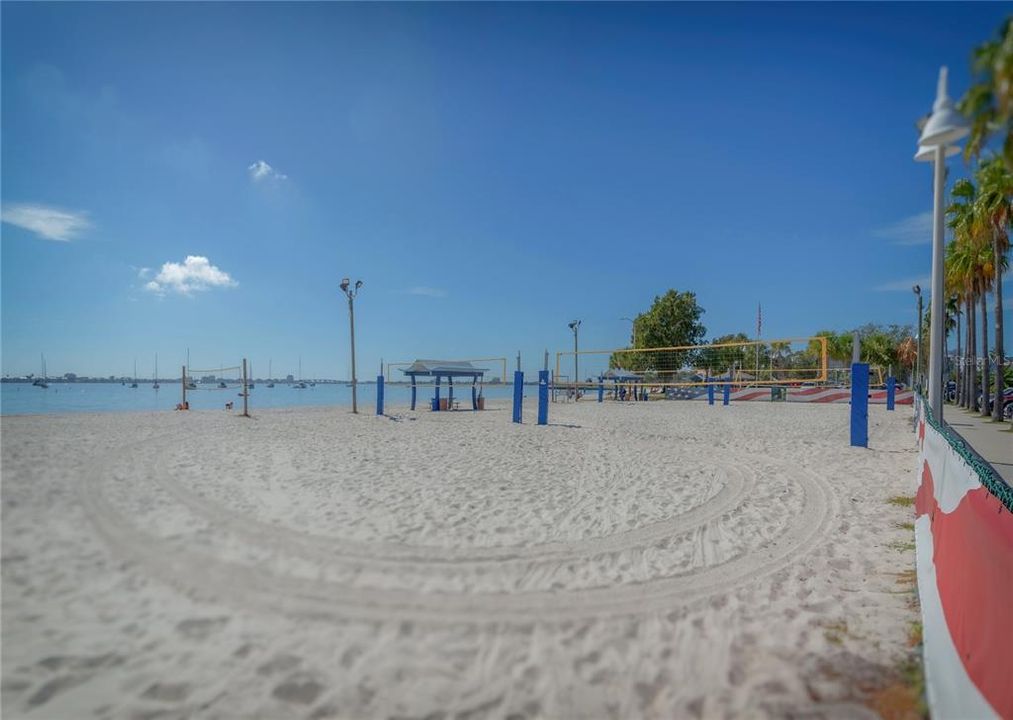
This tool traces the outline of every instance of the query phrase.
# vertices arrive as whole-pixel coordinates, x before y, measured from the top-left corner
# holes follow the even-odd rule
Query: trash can
[[[786,389],[783,387],[775,386],[771,388],[771,402],[786,401]]]

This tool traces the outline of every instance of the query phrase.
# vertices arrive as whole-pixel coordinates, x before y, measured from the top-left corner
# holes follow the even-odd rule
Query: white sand
[[[870,450],[848,448],[848,406],[754,403],[709,407],[703,402],[553,404],[550,427],[511,425],[505,404],[480,413],[402,413],[398,420],[336,410],[260,411],[252,421],[216,412],[17,417],[2,419],[2,709],[4,718],[319,717],[852,717],[869,712],[859,702],[905,654],[910,592],[897,575],[913,565],[912,551],[890,546],[910,541],[910,510],[888,505],[887,497],[912,493],[914,454],[908,411],[871,407]]]

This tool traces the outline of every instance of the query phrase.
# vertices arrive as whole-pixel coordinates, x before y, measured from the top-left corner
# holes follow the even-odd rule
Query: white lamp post
[[[350,325],[351,351],[351,374],[352,396],[352,412],[357,414],[357,382],[355,360],[355,339],[354,316],[354,299],[364,283],[358,279],[352,287],[349,278],[344,278],[340,284],[340,288],[347,297],[348,302]]]
[[[932,263],[930,310],[931,319],[928,368],[929,380],[929,405],[934,416],[941,421],[943,406],[942,379],[944,352],[943,345],[944,307],[944,214],[945,158],[960,151],[954,144],[969,133],[970,128],[966,120],[955,108],[947,93],[947,69],[943,66],[940,71],[936,98],[932,112],[923,128],[918,142],[919,146],[914,159],[918,161],[930,161],[934,163],[934,189]]]

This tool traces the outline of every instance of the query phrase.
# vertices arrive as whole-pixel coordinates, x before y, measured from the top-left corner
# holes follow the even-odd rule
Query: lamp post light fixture
[[[340,284],[340,288],[347,297],[348,301],[350,327],[351,349],[351,374],[352,396],[352,412],[357,414],[357,389],[355,345],[354,306],[354,300],[363,284],[362,280],[357,280],[353,286],[351,286],[350,279],[345,277]]]
[[[628,317],[622,317],[621,320],[625,320],[631,322],[632,330],[632,338],[633,348],[636,348],[636,332],[635,319]]]
[[[957,111],[947,93],[947,69],[943,66],[940,71],[933,111],[921,129],[915,160],[934,162],[932,262],[930,297],[930,313],[931,321],[928,354],[928,383],[929,405],[936,420],[942,420],[943,400],[942,383],[944,350],[943,346],[944,304],[944,222],[945,158],[960,151],[954,144],[969,133],[970,129],[966,119]]]
[[[915,331],[917,340],[916,343],[916,359],[914,377],[914,384],[916,388],[920,390],[921,378],[922,338],[923,299],[920,285],[915,284],[912,289],[917,298],[917,322]]]
[[[578,364],[578,333],[582,320],[576,320],[568,324],[568,327],[573,331],[574,337],[574,397],[575,401],[579,399],[578,394],[579,393],[578,386],[579,379]]]

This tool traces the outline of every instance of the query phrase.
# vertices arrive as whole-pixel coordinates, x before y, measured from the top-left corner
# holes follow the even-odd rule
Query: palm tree
[[[954,240],[947,246],[945,270],[948,284],[953,290],[958,288],[964,302],[967,321],[967,365],[972,369],[965,373],[962,406],[974,409],[977,397],[976,366],[977,343],[974,312],[974,307],[977,297],[979,256],[975,247],[974,201],[977,189],[969,180],[961,179],[956,182],[951,192],[952,201],[945,211],[949,217],[948,225],[954,232]]]
[[[972,69],[977,82],[970,87],[958,105],[959,109],[971,119],[971,133],[965,149],[965,160],[978,156],[993,135],[1000,135],[1003,145],[1003,156],[1007,169],[1013,170],[1013,134],[1010,129],[1013,116],[1013,18],[1007,18],[1000,27],[998,37],[975,48]]]
[[[1009,228],[1013,222],[1013,175],[1000,158],[993,157],[980,164],[976,174],[980,189],[976,202],[975,213],[985,235],[991,239],[991,272],[994,293],[995,339],[996,366],[994,395],[997,399],[1003,397],[1004,385],[1004,318],[1002,277],[1008,266],[1007,256],[1010,250]],[[1002,402],[995,402],[992,411],[993,420],[1002,420]]]
[[[960,319],[962,314],[961,307],[961,298],[958,292],[949,296],[945,306],[947,318],[945,328],[948,337],[950,330],[955,330],[956,344],[957,344],[955,356],[957,359],[955,370],[955,384],[958,402],[961,395],[960,391],[961,367],[960,361],[961,357],[961,324]],[[952,287],[947,289],[952,291]]]

